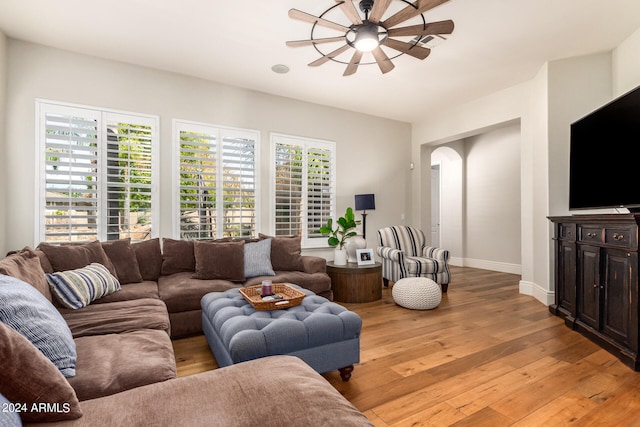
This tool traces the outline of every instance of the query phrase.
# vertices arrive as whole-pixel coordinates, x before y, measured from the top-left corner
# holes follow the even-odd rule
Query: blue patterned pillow
[[[52,292],[60,302],[63,305],[68,308],[77,309],[84,307],[96,300],[117,291],[121,288],[119,281],[112,275],[106,267],[98,263],[92,263],[85,267],[74,270],[70,270],[46,275]]]
[[[75,377],[75,368],[77,355],[76,348],[70,329],[56,308],[37,290],[32,286],[18,279],[4,275],[0,275],[0,320],[18,332],[26,338],[46,356],[61,372],[66,377]]]
[[[244,269],[245,277],[248,278],[260,276],[274,276],[275,274],[271,262],[271,239],[266,239],[257,242],[247,243],[244,246]]]
[[[0,394],[0,427],[17,427],[22,426],[21,418],[18,411],[12,411],[11,408],[12,403],[7,398]]]

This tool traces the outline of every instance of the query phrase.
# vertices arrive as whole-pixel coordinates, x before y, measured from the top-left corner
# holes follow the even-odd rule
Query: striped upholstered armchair
[[[449,251],[444,249],[425,246],[426,239],[424,234],[421,230],[407,226],[393,226],[378,230],[378,240],[379,246],[376,251],[382,262],[382,272],[384,285],[388,286],[389,280],[394,282],[406,277],[425,277],[433,280],[440,284],[443,292],[447,291],[450,275],[448,264],[449,256]]]

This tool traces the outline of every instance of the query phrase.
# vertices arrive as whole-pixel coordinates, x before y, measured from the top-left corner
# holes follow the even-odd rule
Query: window
[[[158,117],[102,110],[91,107],[74,106],[38,100],[36,104],[38,115],[38,170],[40,174],[37,191],[39,212],[37,224],[39,241],[56,242],[103,240],[113,240],[128,237],[135,241],[151,238],[156,206],[155,182]]]
[[[274,206],[274,232],[276,236],[293,235],[301,235],[303,247],[319,247],[326,246],[326,238],[319,233],[319,228],[326,223],[327,219],[335,215],[335,143],[272,133],[271,144],[274,173],[272,184],[272,202]]]
[[[178,162],[177,171],[178,195],[176,201],[178,205],[175,209],[177,221],[176,228],[181,239],[212,239],[226,237],[246,237],[255,236],[257,224],[256,217],[257,204],[256,187],[256,152],[259,132],[247,130],[227,128],[175,120],[174,122],[175,146],[179,154],[175,156]]]

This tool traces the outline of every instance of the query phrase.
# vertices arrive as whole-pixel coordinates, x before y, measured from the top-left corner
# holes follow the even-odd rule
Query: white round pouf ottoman
[[[441,287],[434,281],[430,279],[422,277],[413,277],[411,278],[405,278],[401,279],[394,284],[392,288],[392,297],[397,304],[408,309],[423,310],[434,309],[440,304],[442,297]]]

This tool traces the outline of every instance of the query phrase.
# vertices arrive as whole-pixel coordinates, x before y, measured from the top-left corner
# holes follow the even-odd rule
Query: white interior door
[[[431,168],[431,246],[436,247],[440,247],[440,165],[432,165]]]

